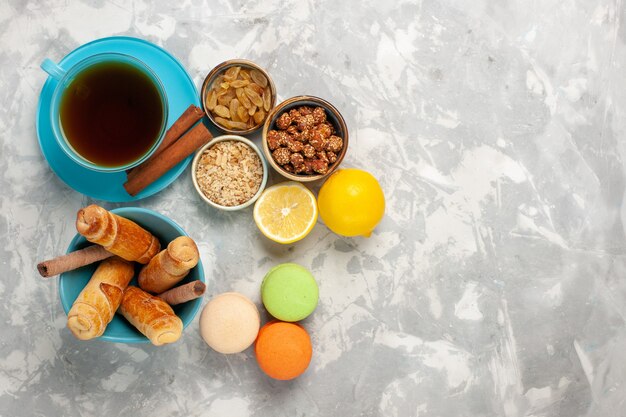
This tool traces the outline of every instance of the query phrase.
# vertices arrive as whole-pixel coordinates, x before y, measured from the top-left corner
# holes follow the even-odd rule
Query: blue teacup
[[[117,172],[129,169],[142,163],[158,148],[165,134],[167,125],[168,107],[167,98],[164,87],[156,74],[143,62],[131,56],[119,53],[101,53],[89,57],[77,63],[67,70],[63,68],[49,59],[45,59],[40,67],[58,82],[51,98],[50,113],[52,129],[56,140],[60,147],[68,157],[78,164],[88,169],[103,172]],[[150,139],[144,147],[128,160],[120,163],[108,164],[99,163],[85,154],[81,154],[72,143],[78,141],[98,140],[96,135],[85,138],[68,138],[68,134],[75,135],[64,128],[64,124],[61,110],[65,93],[78,90],[73,84],[86,71],[107,64],[117,66],[129,66],[141,73],[156,91],[162,112],[162,116],[158,130],[154,124],[154,139]],[[124,117],[124,110],[120,109]],[[120,129],[124,128],[123,124]]]

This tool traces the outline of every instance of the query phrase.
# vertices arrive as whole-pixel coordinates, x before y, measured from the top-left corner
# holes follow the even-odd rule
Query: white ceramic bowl
[[[192,162],[191,171],[192,169],[191,175],[194,186],[198,194],[205,202],[214,207],[226,211],[236,211],[247,207],[254,203],[259,197],[263,191],[267,183],[268,175],[268,166],[262,151],[250,140],[237,135],[223,135],[215,138],[198,150],[197,150]],[[224,206],[220,205],[206,197],[200,188],[196,178],[196,169],[202,154],[208,149],[218,143],[224,141],[236,141],[241,142],[249,146],[258,156],[262,162],[263,175],[259,189],[251,199],[240,205],[234,206]]]

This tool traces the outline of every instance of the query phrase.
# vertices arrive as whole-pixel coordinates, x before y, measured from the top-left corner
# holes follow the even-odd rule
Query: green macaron
[[[266,275],[261,286],[261,292],[263,304],[269,313],[274,317],[282,321],[293,322],[301,320],[305,318],[311,314],[317,306],[319,294],[319,290],[316,282],[313,276],[306,268],[294,263],[285,263],[273,267]]]

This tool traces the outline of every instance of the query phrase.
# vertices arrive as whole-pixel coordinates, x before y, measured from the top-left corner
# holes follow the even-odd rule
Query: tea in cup
[[[116,53],[102,53],[84,59],[66,70],[46,58],[41,67],[58,81],[51,102],[51,119],[53,132],[59,145],[72,160],[88,169],[107,172],[116,172],[126,170],[139,164],[149,157],[158,147],[166,131],[168,108],[164,87],[155,73],[142,62],[132,56]]]

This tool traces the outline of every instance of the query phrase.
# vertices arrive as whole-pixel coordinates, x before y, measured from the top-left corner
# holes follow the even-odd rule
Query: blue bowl
[[[182,228],[172,220],[158,213],[144,208],[128,207],[121,207],[110,211],[120,216],[130,219],[149,231],[158,238],[163,249],[172,240],[180,236],[188,236]],[[96,263],[78,269],[61,274],[59,282],[59,292],[62,305],[66,315],[76,299],[93,274],[98,264]],[[150,343],[148,339],[120,315],[116,314],[105,330],[104,334],[96,339],[110,342],[123,343]],[[191,322],[201,307],[202,297],[173,307],[174,311],[182,321],[185,329]],[[204,272],[201,261],[196,265],[179,285],[198,280],[205,282]],[[78,233],[72,240],[68,248],[67,253],[83,248],[92,244]],[[130,285],[137,285],[137,276],[142,265],[135,263],[135,275]]]

